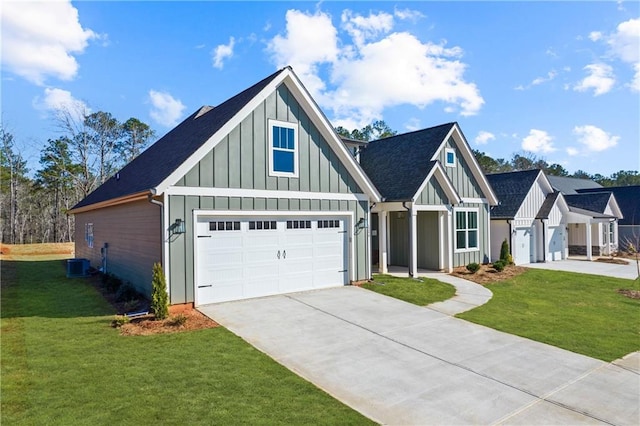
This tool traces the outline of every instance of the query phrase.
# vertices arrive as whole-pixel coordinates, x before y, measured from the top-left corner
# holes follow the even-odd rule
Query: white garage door
[[[197,224],[196,277],[196,301],[198,305],[306,290],[344,285],[348,283],[346,223],[344,219],[332,217],[238,218],[199,217]]]
[[[531,263],[533,250],[532,245],[533,245],[532,228],[528,227],[529,228],[516,228],[515,251],[514,261],[516,265],[525,264]]]
[[[564,226],[558,226],[556,227],[549,227],[548,231],[550,235],[549,241],[548,256],[548,260],[553,261],[560,260],[563,258],[564,244],[564,239],[563,234]]]

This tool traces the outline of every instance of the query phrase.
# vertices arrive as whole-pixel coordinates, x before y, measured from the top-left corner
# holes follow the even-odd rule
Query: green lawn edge
[[[454,296],[456,291],[455,287],[449,284],[433,279],[420,277],[422,278],[417,279],[380,274],[374,274],[372,281],[362,285],[363,288],[382,294],[389,296],[420,306],[425,306],[429,304],[446,300]]]

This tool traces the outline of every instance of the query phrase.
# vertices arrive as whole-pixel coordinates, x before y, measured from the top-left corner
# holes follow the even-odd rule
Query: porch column
[[[619,246],[618,228],[618,219],[615,219],[613,222],[613,239],[612,243],[614,244],[616,252],[617,250],[618,252],[620,245]]]
[[[446,214],[446,235],[445,239],[446,243],[445,251],[446,249],[445,262],[445,272],[449,273],[453,272],[453,244],[452,240],[453,236],[453,221],[452,206],[448,206]]]
[[[439,252],[438,269],[442,271],[445,267],[446,249],[446,234],[445,217],[446,217],[444,212],[440,211],[438,214],[438,228],[439,242],[438,246],[440,247]]]
[[[412,204],[409,214],[409,246],[410,250],[409,255],[409,275],[413,277],[417,277],[417,212]]]
[[[387,222],[388,212],[383,210],[379,212],[378,217],[378,228],[379,232],[378,236],[379,256],[378,265],[379,263],[379,273],[384,274],[388,274],[387,253]]]
[[[588,221],[585,226],[586,230],[586,250],[587,260],[591,261],[592,259],[592,237],[591,233],[592,229],[591,230],[592,226],[590,221]]]
[[[543,260],[545,262],[549,262],[550,252],[550,239],[548,223],[548,219],[542,219],[543,239],[543,248],[542,246]]]
[[[610,224],[611,223],[607,222],[602,224],[603,229],[604,227],[605,238],[605,242],[604,240],[605,246],[605,255],[610,256],[611,254],[611,241],[610,228]]]

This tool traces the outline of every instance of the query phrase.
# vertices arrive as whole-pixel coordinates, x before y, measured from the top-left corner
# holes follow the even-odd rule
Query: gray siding
[[[473,262],[480,263],[490,262],[490,254],[487,250],[487,246],[489,235],[489,225],[487,220],[488,216],[488,204],[481,204],[465,203],[463,207],[468,208],[478,207],[478,239],[479,251],[473,251],[456,253],[454,248],[454,253],[453,258],[454,262],[453,267],[466,265]],[[453,215],[452,243],[455,248],[455,208]]]
[[[432,176],[427,184],[416,200],[416,204],[425,205],[440,205],[449,204],[449,202],[445,192],[442,188],[440,184],[438,183],[436,178]]]
[[[409,250],[409,213],[405,211],[406,212],[389,212],[389,255],[389,264],[393,265],[408,266]]]
[[[92,267],[99,268],[102,263],[101,248],[108,242],[107,271],[132,284],[143,294],[150,298],[151,290],[151,280],[153,263],[162,261],[161,208],[146,201],[139,201],[116,206],[75,214],[76,229],[75,234],[75,249],[76,257],[89,259]],[[93,248],[89,248],[85,239],[85,227],[86,223],[93,223],[94,235],[94,243]]]
[[[464,198],[483,198],[484,196],[478,183],[472,173],[470,168],[452,139],[449,139],[439,154],[438,160],[444,165],[446,164],[445,158],[446,152],[446,148],[454,149],[456,156],[456,167],[448,167],[444,166],[445,171],[459,195]]]

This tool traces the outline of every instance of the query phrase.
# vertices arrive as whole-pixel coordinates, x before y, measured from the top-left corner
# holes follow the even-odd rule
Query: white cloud
[[[603,35],[600,31],[594,31],[590,32],[589,36],[588,36],[590,40],[595,42],[601,39],[602,39]]]
[[[635,64],[634,67],[635,72],[634,77],[632,81],[629,85],[632,90],[636,92],[640,92],[640,64]]]
[[[91,110],[86,103],[73,97],[71,92],[56,88],[45,88],[43,98],[37,97],[33,100],[33,106],[37,109],[58,114],[67,115],[76,122],[81,122],[84,118],[84,116],[90,114]]]
[[[571,156],[575,156],[579,154],[579,150],[573,147],[567,147],[566,150],[567,154]]]
[[[181,117],[184,110],[185,106],[182,102],[166,92],[161,92],[153,90],[149,90],[149,97],[152,107],[150,114],[151,118],[160,124],[167,127],[171,127],[176,125]]]
[[[329,15],[320,11],[311,14],[289,9],[286,15],[286,33],[275,36],[268,44],[268,50],[277,66],[291,65],[312,95],[325,110],[333,113],[332,123],[349,128],[358,128],[381,118],[384,108],[405,104],[423,108],[435,102],[444,102],[445,106],[465,116],[476,114],[484,103],[477,86],[464,80],[465,65],[460,59],[463,52],[460,47],[447,47],[445,41],[439,43],[423,42],[413,35],[406,32],[393,32],[393,16],[386,14],[370,14],[367,18],[345,11],[341,16],[343,39],[352,41],[340,43],[338,31]]]
[[[640,61],[640,18],[636,19],[632,19],[621,23],[617,26],[616,32],[611,35],[607,41],[614,54],[623,61],[629,63],[634,64]]]
[[[582,92],[593,89],[595,97],[606,93],[610,91],[615,83],[615,79],[613,74],[613,70],[611,66],[603,63],[598,63],[596,64],[591,64],[584,67],[584,70],[590,73],[590,74],[574,86],[574,90]]]
[[[42,2],[28,2],[8,1],[2,3],[2,61],[3,67],[35,84],[43,85],[46,78],[50,76],[64,80],[71,80],[76,76],[79,66],[74,55],[81,54],[85,49],[90,39],[101,38],[89,29],[84,29],[79,22],[78,11],[68,1]]]
[[[414,118],[409,119],[404,125],[405,129],[410,132],[412,131],[416,131],[422,129],[421,123],[419,119],[414,117]]]
[[[521,146],[523,150],[535,153],[548,153],[552,152],[556,150],[552,143],[553,138],[545,131],[535,129],[531,129],[528,135],[522,140],[522,144]]]
[[[491,140],[495,140],[496,138],[494,134],[490,132],[484,131],[480,131],[474,140],[474,142],[478,145],[482,145],[486,144]]]
[[[230,37],[229,44],[225,45],[223,44],[219,45],[214,49],[212,53],[213,58],[213,65],[215,68],[222,69],[224,65],[224,60],[233,56],[233,51],[235,43],[234,37]]]
[[[400,9],[394,8],[394,16],[402,20],[409,20],[415,22],[420,19],[426,16],[419,11],[408,9]]]
[[[534,79],[531,83],[531,85],[538,85],[552,80],[557,76],[557,72],[554,70],[552,70],[548,72],[546,77],[538,77]]]
[[[591,125],[585,125],[583,126],[578,126],[574,127],[573,132],[577,137],[580,144],[584,145],[587,151],[594,152],[598,152],[606,150],[615,146],[619,140],[619,136],[613,136],[598,127]]]

